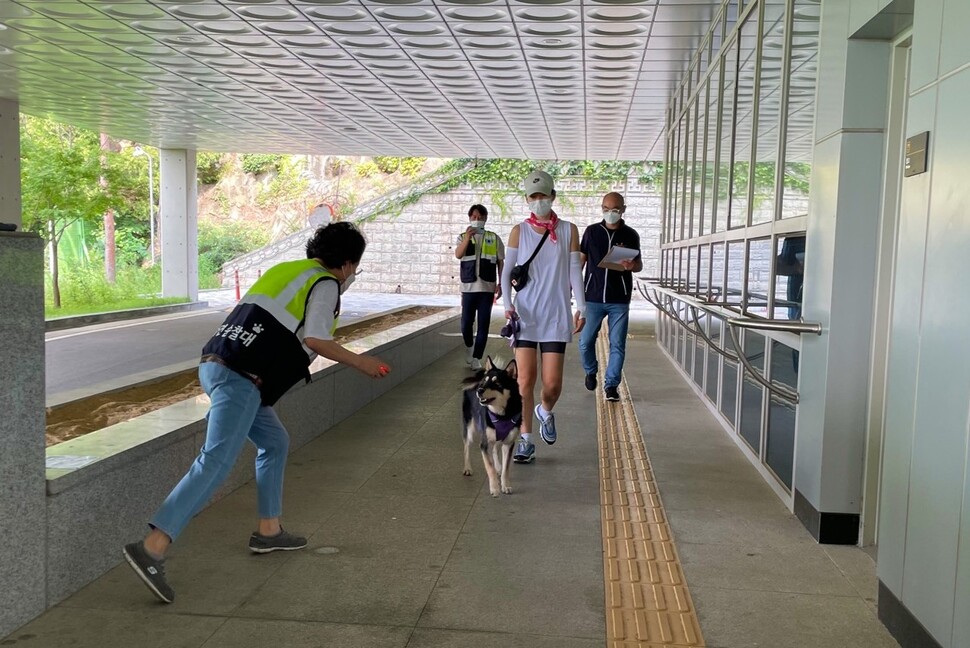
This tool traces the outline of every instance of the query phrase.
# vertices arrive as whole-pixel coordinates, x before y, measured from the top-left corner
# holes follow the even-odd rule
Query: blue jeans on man
[[[289,444],[289,436],[272,407],[261,406],[259,389],[251,380],[219,364],[209,362],[199,365],[200,383],[212,402],[207,418],[207,433],[203,447],[187,473],[162,504],[151,522],[151,526],[162,531],[174,541],[192,518],[205,506],[228,476],[248,439],[257,449],[255,465],[259,518],[273,518],[281,516],[283,479]]]
[[[616,387],[620,384],[625,356],[625,349],[629,320],[629,304],[587,302],[586,315],[586,323],[580,335],[579,347],[584,370],[587,375],[596,374],[598,370],[595,345],[603,320],[607,318],[609,338],[609,358],[603,384],[605,388]]]

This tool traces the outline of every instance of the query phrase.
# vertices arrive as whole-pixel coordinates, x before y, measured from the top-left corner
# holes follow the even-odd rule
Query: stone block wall
[[[499,188],[463,186],[446,193],[427,195],[418,202],[405,208],[399,215],[383,215],[362,225],[369,244],[360,268],[364,271],[356,280],[354,290],[389,293],[397,292],[399,286],[402,293],[438,295],[457,294],[459,261],[453,256],[457,237],[467,228],[467,211],[472,204],[482,204],[489,209],[489,228],[498,233],[505,243],[513,226],[528,215],[524,199],[516,195],[506,195],[502,198],[509,207],[509,214],[504,217],[492,197]],[[659,186],[642,186],[633,177],[611,188],[625,195],[627,206],[627,222],[640,233],[645,275],[656,277],[659,273],[661,218],[661,198]],[[565,178],[557,186],[558,199],[556,209],[560,217],[576,223],[581,233],[586,226],[601,219],[601,197],[607,190],[592,185],[581,178]],[[267,258],[264,267],[240,270],[240,288],[244,291],[254,282],[261,271],[281,261],[304,258],[302,244]],[[225,287],[233,286],[232,274],[228,272],[224,282]]]
[[[363,225],[369,244],[361,266],[363,272],[356,280],[355,289],[370,292],[396,292],[399,285],[401,293],[434,294],[455,294],[460,281],[458,275],[459,265],[454,253],[458,236],[467,228],[467,211],[472,204],[482,204],[489,209],[489,227],[506,242],[512,227],[528,215],[524,199],[514,195],[505,197],[511,213],[503,216],[491,197],[490,189],[464,186],[447,193],[428,196],[408,207],[397,217],[384,216]],[[624,194],[627,204],[627,222],[640,233],[644,262],[644,273],[650,276],[658,275],[661,225],[661,197],[657,189],[641,187],[632,180],[612,188]],[[591,188],[580,179],[566,179],[557,188],[558,196],[556,210],[560,217],[575,223],[581,232],[588,225],[601,220],[601,200],[604,190],[597,190],[590,196]]]

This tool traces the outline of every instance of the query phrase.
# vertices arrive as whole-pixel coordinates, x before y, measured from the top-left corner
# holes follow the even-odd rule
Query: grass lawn
[[[57,309],[49,304],[45,304],[45,318],[50,319],[61,317],[81,315],[164,305],[189,302],[188,298],[175,298],[145,297],[94,304],[74,304],[68,303]]]

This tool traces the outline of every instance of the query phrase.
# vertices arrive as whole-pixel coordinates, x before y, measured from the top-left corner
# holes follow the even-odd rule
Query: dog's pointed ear
[[[496,368],[491,356],[487,356],[486,359],[486,363],[485,361],[484,367],[486,371],[490,371]]]
[[[517,380],[518,375],[517,366],[516,360],[514,359],[507,363],[504,371]]]

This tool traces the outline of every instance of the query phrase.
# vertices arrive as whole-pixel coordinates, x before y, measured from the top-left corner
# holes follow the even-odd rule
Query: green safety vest
[[[307,259],[278,264],[262,275],[240,300],[240,304],[248,303],[259,305],[270,313],[289,330],[295,334],[304,322],[310,291],[320,281],[327,278],[340,282],[336,277],[315,260]],[[331,332],[332,336],[338,327],[339,299]]]
[[[482,237],[480,249],[474,236],[470,242],[460,262],[460,278],[462,283],[473,283],[480,279],[487,282],[497,282],[498,242],[498,235],[490,231],[485,231]]]
[[[321,281],[338,281],[336,277],[315,260],[308,259],[281,263],[269,269],[246,293],[203,349],[203,356],[214,355],[235,371],[253,380],[260,389],[262,405],[272,405],[291,387],[301,379],[309,381],[310,357],[304,347],[299,332],[304,326],[307,302],[314,286]],[[338,324],[340,301],[338,296],[331,335],[335,332]]]

